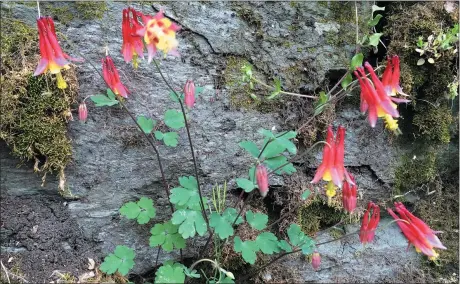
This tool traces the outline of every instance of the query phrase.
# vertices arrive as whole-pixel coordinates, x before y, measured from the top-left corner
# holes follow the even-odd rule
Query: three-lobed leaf
[[[369,37],[369,45],[374,46],[374,47],[378,46],[380,38],[383,34],[384,33],[375,33],[370,36]]]
[[[239,143],[239,146],[247,151],[255,158],[257,158],[258,157],[260,152],[257,146],[254,142],[250,141],[243,141]]]
[[[188,208],[195,207],[195,205],[200,205],[200,199],[198,189],[198,184],[196,178],[192,176],[187,177],[180,177],[179,182],[182,187],[176,187],[171,190],[170,199],[171,203],[175,204],[179,206],[187,206]]]
[[[156,125],[156,121],[155,121],[151,118],[150,118],[142,115],[137,117],[137,122],[141,128],[144,133],[149,134],[153,131],[154,126]]]
[[[246,219],[250,226],[255,229],[258,230],[263,230],[266,226],[268,222],[268,217],[266,214],[260,213],[258,212],[254,213],[250,210],[249,209],[246,213]]]
[[[155,275],[155,283],[183,283],[185,282],[185,278],[184,267],[182,264],[178,263],[174,263],[171,261],[167,261],[158,269]]]
[[[234,239],[234,248],[235,252],[243,253],[242,254],[242,256],[245,261],[251,264],[254,264],[257,257],[256,252],[259,251],[259,247],[255,241],[242,241],[238,235]]]
[[[287,241],[283,240],[280,240],[278,244],[279,248],[287,252],[292,252],[292,248]]]
[[[151,199],[143,197],[137,202],[128,202],[123,205],[119,210],[122,215],[129,219],[137,219],[138,224],[145,224],[149,222],[153,218],[156,216],[156,210]]]
[[[179,225],[178,231],[182,236],[185,240],[191,237],[193,237],[198,233],[201,237],[206,233],[207,227],[206,223],[201,212],[202,211],[194,210],[184,209],[180,209],[175,211],[171,220],[173,225]]]
[[[233,220],[229,221],[225,216],[221,216],[221,215],[215,212],[214,212],[210,215],[209,224],[209,225],[215,229],[215,233],[221,238],[219,239],[225,239],[234,234],[234,231],[232,225]]]
[[[266,254],[270,254],[277,253],[280,251],[278,239],[277,238],[273,233],[269,232],[264,232],[262,233],[256,237],[256,241],[257,245],[262,252],[262,253]]]
[[[237,178],[236,181],[238,186],[244,190],[244,191],[248,193],[252,191],[252,190],[256,188],[256,186],[253,181],[243,178]]]
[[[112,99],[104,95],[100,94],[99,95],[95,95],[90,97],[91,101],[92,100],[96,107],[108,106],[112,106],[117,104],[119,103],[116,99]]]
[[[156,224],[150,231],[152,235],[149,240],[149,243],[151,247],[161,246],[163,250],[167,251],[167,252],[171,251],[175,248],[177,249],[181,249],[185,248],[185,241],[183,237],[178,233],[178,226],[171,223],[171,220],[163,224]]]
[[[232,225],[234,221],[237,226],[239,224],[240,224],[244,221],[242,217],[243,216],[239,216],[237,220],[236,221],[235,220],[238,215],[238,213],[236,209],[234,208],[228,208],[223,212],[222,216],[226,218]]]
[[[310,254],[314,251],[315,247],[315,242],[309,237],[304,234],[301,229],[297,224],[291,224],[291,225],[287,231],[290,243],[294,246],[300,247],[302,249],[302,253],[305,254]]]
[[[104,258],[104,262],[101,264],[100,269],[103,272],[107,274],[112,274],[118,271],[122,276],[128,274],[129,270],[133,268],[135,263],[134,264],[135,253],[132,249],[122,245],[116,247],[115,251]]]
[[[164,120],[165,124],[169,127],[173,129],[177,130],[185,126],[185,123],[184,118],[182,112],[180,112],[176,110],[170,110],[172,109],[165,111]]]

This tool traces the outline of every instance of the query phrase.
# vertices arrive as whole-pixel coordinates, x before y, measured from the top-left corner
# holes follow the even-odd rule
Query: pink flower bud
[[[185,102],[185,104],[189,109],[193,107],[195,103],[195,88],[194,84],[192,80],[187,80],[187,81],[184,88]]]
[[[88,114],[86,103],[83,101],[79,106],[78,112],[79,116],[79,120],[83,122],[86,122]]]
[[[267,195],[268,191],[269,184],[268,181],[268,175],[266,167],[262,164],[258,164],[256,168],[256,174],[255,172],[257,184],[259,189],[259,191],[262,197],[264,197]]]
[[[317,271],[319,269],[321,262],[321,257],[319,253],[318,252],[314,252],[312,256],[312,266],[315,271]]]

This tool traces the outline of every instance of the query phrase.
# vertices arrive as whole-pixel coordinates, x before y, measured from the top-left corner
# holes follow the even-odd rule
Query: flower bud
[[[261,196],[264,197],[267,195],[268,191],[269,184],[268,181],[268,175],[266,167],[262,164],[258,164],[256,168],[256,174],[255,172],[256,178],[256,179],[259,190]]]
[[[185,85],[184,90],[185,100],[184,98],[185,104],[189,109],[193,107],[195,103],[195,88],[194,84],[192,80],[187,80],[186,84]]]
[[[79,106],[78,112],[79,116],[79,120],[83,122],[86,122],[88,114],[86,103],[83,101]]]
[[[319,269],[321,262],[321,257],[319,253],[318,252],[314,252],[312,256],[312,266],[315,271],[317,271]]]

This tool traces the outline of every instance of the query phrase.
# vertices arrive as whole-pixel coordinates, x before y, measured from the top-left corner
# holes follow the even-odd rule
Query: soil
[[[101,255],[95,242],[84,237],[75,219],[71,218],[64,199],[57,196],[46,196],[38,195],[18,197],[14,196],[4,195],[0,197],[1,213],[0,238],[1,250],[0,259],[8,270],[15,274],[20,275],[30,283],[38,283],[49,282],[59,277],[52,273],[57,270],[62,274],[68,273],[77,278],[87,270],[88,257],[96,260],[96,255]]]

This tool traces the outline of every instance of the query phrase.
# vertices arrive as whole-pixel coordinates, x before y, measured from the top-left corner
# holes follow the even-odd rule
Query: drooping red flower
[[[387,65],[382,78],[382,82],[384,86],[387,95],[393,97],[399,94],[406,96],[409,96],[404,93],[400,85],[400,60],[398,56],[394,55],[395,56],[389,56],[387,60]],[[398,101],[403,102],[410,102],[407,100],[401,99],[397,99]]]
[[[352,213],[356,207],[357,203],[357,187],[356,182],[354,185],[347,182],[344,182],[344,184],[342,190],[342,201],[344,209],[347,212]],[[354,183],[355,181],[352,175],[349,176]]]
[[[255,174],[256,178],[256,180],[259,190],[261,196],[264,197],[267,195],[269,186],[268,177],[268,173],[266,167],[262,164],[258,164],[260,165],[257,165]]]
[[[145,15],[141,13],[139,13],[145,26],[139,26],[136,31],[136,34],[143,37],[147,47],[148,53],[148,62],[151,62],[157,50],[161,51],[165,54],[177,55],[179,54],[177,50],[178,42],[176,38],[176,32],[180,30],[180,27],[164,16],[164,12],[160,11],[154,16]]]
[[[195,86],[192,80],[187,80],[187,81],[184,87],[184,100],[185,104],[188,108],[192,108],[194,106],[195,102]]]
[[[404,205],[400,202],[395,202],[396,211],[399,215],[399,218],[389,207],[387,210],[390,215],[396,220],[398,225],[405,236],[409,240],[409,245],[412,244],[415,246],[417,252],[421,252],[428,256],[432,261],[438,257],[438,253],[433,248],[446,249],[446,247],[441,243],[439,239],[435,234],[440,232],[434,231],[425,223],[420,219],[416,217],[406,209]]]
[[[39,35],[39,46],[41,58],[33,75],[36,76],[44,73],[48,71],[53,74],[56,74],[58,88],[65,89],[67,85],[62,76],[61,71],[63,69],[68,69],[70,62],[67,60],[76,61],[83,61],[80,59],[73,58],[63,52],[57,40],[54,22],[51,17],[41,17],[37,19],[37,23]]]
[[[312,255],[312,266],[315,271],[316,271],[320,268],[321,262],[321,257],[319,253],[318,252],[314,252]]]
[[[83,122],[86,122],[88,114],[86,103],[83,101],[79,106],[78,112],[79,116],[79,120]]]
[[[137,57],[143,58],[143,48],[144,48],[142,40],[139,36],[136,35],[136,30],[141,27],[141,25],[138,20],[138,12],[132,8],[123,9],[122,28],[122,38],[123,36],[122,52],[125,62],[130,62],[134,58],[133,64],[137,68]]]
[[[348,173],[344,167],[344,149],[345,127],[339,126],[337,137],[334,142],[334,136],[332,126],[328,126],[326,142],[328,143],[324,146],[322,163],[319,166],[311,183],[318,183],[322,179],[326,181],[332,181],[337,187],[341,188],[344,177],[351,183],[353,183],[350,179]]]
[[[372,202],[369,202],[367,208],[366,212],[364,214],[361,227],[360,229],[359,236],[361,243],[364,244],[372,242],[375,236],[375,231],[377,227],[380,220],[380,207]]]
[[[106,56],[106,57],[102,59],[102,63],[103,77],[107,84],[115,94],[119,95],[123,97],[127,98],[129,93],[125,86],[121,83],[118,72],[114,65],[113,61],[110,56]]]

